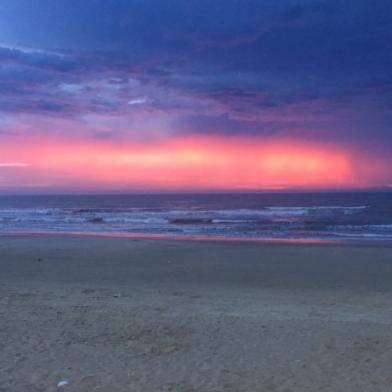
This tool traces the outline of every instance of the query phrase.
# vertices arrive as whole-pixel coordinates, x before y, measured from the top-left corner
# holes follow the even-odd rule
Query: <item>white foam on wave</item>
[[[328,226],[329,229],[336,230],[350,230],[358,232],[359,231],[363,231],[367,230],[367,231],[371,230],[378,231],[376,230],[387,231],[391,231],[392,233],[392,224],[364,224],[360,225],[338,225]]]
[[[341,211],[345,213],[355,213],[360,212],[366,210],[369,206],[297,206],[293,207],[267,207],[269,210],[277,212],[285,212],[289,214],[294,213],[298,211],[298,214],[308,214],[309,212],[326,211]]]
[[[327,233],[337,238],[341,237],[353,239],[369,239],[388,240],[392,240],[392,233],[390,234],[384,233],[380,233],[358,232],[350,232],[352,233],[346,232],[333,232]]]

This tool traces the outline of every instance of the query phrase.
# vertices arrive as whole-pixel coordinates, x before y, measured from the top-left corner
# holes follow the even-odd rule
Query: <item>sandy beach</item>
[[[308,392],[321,391],[391,391],[392,331],[392,248],[358,246],[253,244],[230,242],[203,242],[100,238],[25,237],[0,237],[0,392],[29,391],[176,391],[180,392],[255,391]]]

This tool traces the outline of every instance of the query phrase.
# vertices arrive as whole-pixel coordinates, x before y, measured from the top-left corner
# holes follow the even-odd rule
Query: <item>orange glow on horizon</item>
[[[211,190],[309,188],[347,188],[365,185],[355,174],[355,161],[353,156],[335,146],[325,146],[301,142],[292,142],[279,140],[263,141],[258,139],[222,138],[187,138],[151,144],[135,143],[120,146],[80,141],[76,142],[63,141],[29,144],[0,146],[0,162],[21,162],[20,167],[12,168],[12,176],[19,175],[19,184],[23,180],[26,187],[43,187],[81,189],[145,190]],[[0,172],[0,188],[12,184],[11,175],[5,182],[3,172]]]

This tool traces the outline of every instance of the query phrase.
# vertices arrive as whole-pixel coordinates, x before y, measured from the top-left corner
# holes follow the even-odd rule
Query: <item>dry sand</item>
[[[70,391],[180,391],[282,391],[338,391],[351,392],[392,391],[392,248],[274,245],[235,243],[188,242],[92,238],[1,237],[0,242],[0,392]],[[60,381],[69,382],[61,387],[56,387]]]

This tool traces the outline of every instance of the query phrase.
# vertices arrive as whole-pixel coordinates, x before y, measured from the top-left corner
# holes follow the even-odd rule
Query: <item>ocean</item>
[[[12,233],[80,233],[118,236],[141,237],[216,239],[238,239],[264,241],[343,242],[373,242],[392,243],[392,193],[386,192],[362,193],[358,192],[340,193],[261,193],[239,194],[171,194],[93,195],[72,195],[0,196],[0,234],[5,235]]]

